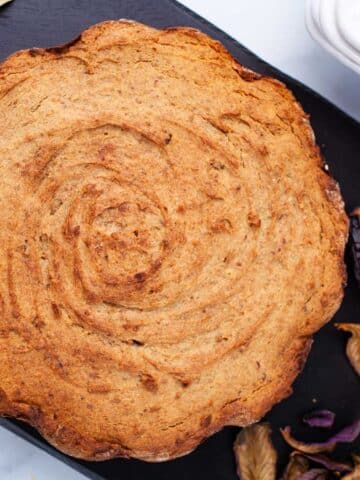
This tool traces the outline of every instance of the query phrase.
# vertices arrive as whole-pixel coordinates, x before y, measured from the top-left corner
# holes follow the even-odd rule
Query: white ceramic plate
[[[313,5],[313,0],[307,0],[306,5],[306,25],[311,36],[326,50],[334,56],[340,61],[356,72],[360,74],[360,58],[358,63],[352,60],[346,56],[331,43],[327,39],[322,32],[318,27],[320,18],[316,16],[313,12],[317,12],[316,7],[319,7],[321,5]],[[318,0],[320,4],[321,0]]]
[[[338,50],[351,60],[360,65],[360,52],[350,44],[345,41],[338,28],[337,19],[336,17],[338,8],[338,0],[321,0],[320,2],[320,12],[319,10],[320,18],[321,30],[328,41]]]
[[[351,46],[356,49],[360,52],[360,0],[337,0],[336,10],[335,14],[339,32],[347,43]]]
[[[320,21],[320,6],[321,0],[313,0],[310,2],[313,19],[319,31],[322,29]]]

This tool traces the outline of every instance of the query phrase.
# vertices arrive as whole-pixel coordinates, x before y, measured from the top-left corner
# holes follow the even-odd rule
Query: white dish
[[[313,39],[319,43],[322,47],[334,56],[340,61],[356,72],[360,74],[360,58],[358,63],[352,60],[346,56],[331,43],[327,39],[319,28],[317,23],[314,18],[317,16],[313,14],[313,0],[307,0],[306,7],[306,25],[309,32]],[[319,2],[322,0],[318,0]],[[314,6],[317,7],[317,5]]]
[[[360,52],[360,4],[359,0],[338,0],[335,14],[339,32],[347,43]]]
[[[312,16],[317,28],[321,31],[320,14],[320,6],[321,0],[312,0],[311,4]]]
[[[321,0],[319,13],[320,15],[320,23],[322,32],[326,39],[338,50],[351,60],[360,64],[360,52],[353,47],[347,42],[343,38],[339,31],[336,18],[338,7],[338,0]]]

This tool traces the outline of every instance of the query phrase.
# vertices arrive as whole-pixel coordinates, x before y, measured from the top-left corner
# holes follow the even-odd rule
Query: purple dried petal
[[[327,469],[331,471],[338,472],[348,472],[352,471],[352,466],[346,463],[338,462],[324,455],[320,454],[301,454],[304,456],[308,459],[323,466]]]
[[[312,469],[298,477],[297,480],[318,480],[326,478],[327,474],[327,471],[324,469]]]
[[[333,412],[323,409],[325,410],[317,410],[311,413],[304,416],[303,419],[304,423],[305,423],[311,427],[331,428],[334,422],[335,418],[335,414]]]
[[[360,208],[356,208],[350,215],[350,223],[349,242],[351,247],[351,251],[353,259],[353,267],[356,280],[360,287]]]
[[[329,440],[330,442],[330,440],[335,443],[350,443],[354,441],[360,434],[360,419],[359,419],[352,424],[344,428]]]
[[[360,419],[352,424],[346,427],[330,438],[326,441],[317,443],[303,442],[297,440],[291,436],[291,428],[288,426],[280,430],[283,437],[286,442],[295,449],[301,452],[310,454],[319,453],[327,451],[332,451],[338,443],[351,443],[359,436],[360,432]]]

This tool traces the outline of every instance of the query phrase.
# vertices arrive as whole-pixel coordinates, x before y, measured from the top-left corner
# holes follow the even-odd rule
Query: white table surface
[[[268,62],[301,81],[323,95],[355,118],[360,120],[360,77],[334,59],[314,42],[307,32],[304,23],[304,0],[183,0],[183,3],[221,28]],[[82,480],[84,477],[48,455],[0,427],[0,480]]]

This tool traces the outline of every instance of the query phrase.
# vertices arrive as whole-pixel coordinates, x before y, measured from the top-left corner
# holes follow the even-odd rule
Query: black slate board
[[[319,143],[330,167],[332,173],[341,185],[348,211],[360,203],[360,125],[309,89],[271,67],[214,26],[181,5],[171,0],[16,0],[0,10],[0,60],[15,51],[23,48],[51,46],[67,42],[91,24],[108,19],[130,18],[157,27],[184,25],[197,28],[221,41],[242,64],[264,74],[274,76],[287,84],[309,114]],[[349,365],[344,354],[345,335],[339,332],[330,323],[315,336],[315,343],[303,373],[295,383],[293,395],[274,408],[267,418],[273,426],[274,439],[279,452],[279,467],[283,468],[289,451],[278,433],[278,427],[292,424],[297,434],[316,440],[324,438],[324,434],[312,431],[301,425],[301,415],[316,407],[329,408],[337,412],[336,429],[360,416],[360,380]],[[227,428],[207,440],[194,452],[180,459],[160,464],[148,464],[140,461],[119,459],[105,462],[95,463],[77,461],[60,453],[47,444],[31,427],[19,422],[2,419],[1,424],[80,471],[92,479],[109,480],[124,478],[131,480],[143,478],[161,480],[192,480],[204,478],[208,480],[226,480],[237,479],[232,451],[232,443],[238,428]],[[344,303],[334,319],[338,322],[352,322],[360,320],[360,293],[355,284],[353,276],[350,272]],[[339,448],[340,457],[360,448],[360,439],[354,446]]]

